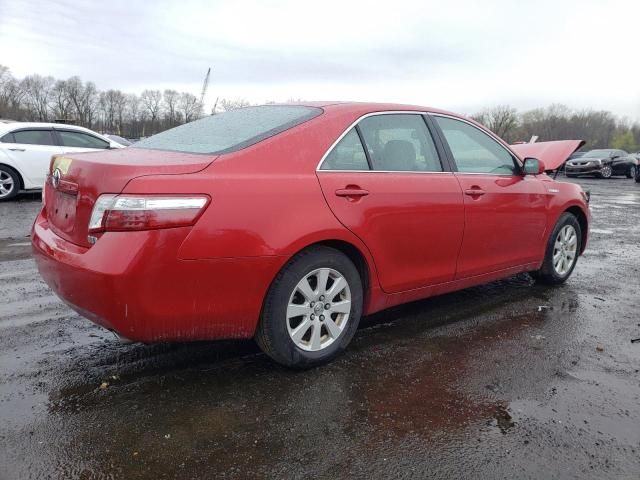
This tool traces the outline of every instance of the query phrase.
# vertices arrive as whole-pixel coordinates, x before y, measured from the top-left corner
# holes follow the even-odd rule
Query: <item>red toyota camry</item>
[[[212,116],[160,133],[126,149],[53,157],[44,193],[44,206],[33,227],[32,242],[39,270],[50,287],[72,308],[93,321],[131,340],[149,342],[253,337],[276,362],[304,368],[330,360],[347,346],[355,333],[361,316],[393,306],[528,271],[544,283],[559,284],[570,276],[587,240],[589,219],[588,197],[578,185],[553,181],[544,170],[557,168],[577,146],[576,142],[511,147],[472,120],[431,108],[400,105],[356,103],[318,103],[251,107]],[[521,158],[519,149],[538,158]]]

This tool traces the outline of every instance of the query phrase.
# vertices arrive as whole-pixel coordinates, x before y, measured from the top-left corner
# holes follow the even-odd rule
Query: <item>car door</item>
[[[614,150],[610,153],[610,157],[612,160],[611,167],[612,165],[612,173],[615,175],[625,175],[628,173],[631,160],[630,161],[629,155],[626,151],[620,150]]]
[[[445,147],[457,169],[456,176],[464,194],[465,216],[465,230],[458,263],[456,278],[462,278],[500,270],[541,260],[544,244],[547,214],[546,189],[536,176],[522,174],[521,167],[513,154],[493,137],[471,123],[458,119],[434,114],[435,123],[445,142]]]
[[[78,152],[101,150],[110,148],[110,143],[95,136],[84,132],[61,128],[56,128],[57,135],[64,151],[67,154]]]
[[[464,227],[464,209],[461,189],[452,172],[444,170],[438,150],[422,115],[413,113],[371,114],[349,130],[325,156],[317,172],[318,177],[327,202],[338,219],[364,242],[374,258],[380,284],[384,291],[394,293],[453,280]]]
[[[52,155],[58,154],[62,154],[62,148],[56,144],[51,128],[26,128],[14,130],[10,133],[3,136],[2,141],[3,149],[11,159],[19,170],[24,179],[26,188],[30,188],[41,187],[44,183]]]

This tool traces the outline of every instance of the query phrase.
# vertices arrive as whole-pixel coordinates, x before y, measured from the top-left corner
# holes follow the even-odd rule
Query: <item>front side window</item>
[[[321,170],[369,170],[366,155],[363,147],[355,128],[352,128],[334,147],[321,166]]]
[[[374,170],[387,171],[401,171],[442,172],[442,167],[432,138],[421,115],[411,114],[382,114],[368,117],[362,120],[359,125]]]
[[[13,132],[15,143],[21,144],[38,145],[45,145],[49,146],[55,144],[52,137],[52,132],[49,130],[22,130]]]
[[[491,137],[477,128],[465,122],[445,117],[435,116],[436,121],[441,129],[448,144],[457,166],[459,172],[468,173],[509,174],[515,174],[519,172],[512,154]]]
[[[98,149],[105,149],[109,148],[109,143],[103,140],[88,134],[81,132],[58,130],[63,146],[72,147]]]
[[[131,147],[195,153],[221,154],[242,149],[296,126],[321,114],[323,109],[296,105],[266,105],[264,106],[248,107],[206,117],[201,119],[160,133],[136,143]]]

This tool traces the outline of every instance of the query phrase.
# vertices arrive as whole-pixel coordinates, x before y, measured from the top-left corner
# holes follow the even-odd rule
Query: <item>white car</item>
[[[16,196],[20,190],[42,189],[52,155],[88,151],[123,148],[120,144],[86,128],[63,124],[14,122],[0,124],[0,201],[10,199]]]

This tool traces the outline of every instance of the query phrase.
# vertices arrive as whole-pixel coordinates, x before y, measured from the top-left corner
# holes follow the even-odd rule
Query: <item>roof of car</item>
[[[289,102],[278,105],[299,105],[313,107],[319,107],[328,110],[351,110],[359,112],[364,112],[368,111],[372,112],[385,111],[416,111],[438,113],[456,116],[462,116],[445,110],[425,106],[395,103],[360,102],[348,101],[318,101],[306,102],[303,101],[299,102]]]
[[[80,129],[84,130],[87,128],[79,126],[70,124],[60,123],[38,122],[25,122],[15,121],[13,122],[9,122],[2,124],[2,128],[11,128],[11,129],[19,127],[20,128],[39,128],[48,127],[65,128]]]

